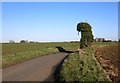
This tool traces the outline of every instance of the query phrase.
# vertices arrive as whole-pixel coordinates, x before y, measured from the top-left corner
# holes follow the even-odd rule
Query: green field
[[[67,43],[63,42],[55,42],[53,43],[3,43],[2,46],[2,67],[4,68],[8,67],[12,65],[14,65],[18,63],[23,62],[27,60],[28,60],[38,57],[49,54],[54,53],[55,53],[59,52],[57,48],[55,47],[58,46],[64,48],[66,50],[75,49],[79,48],[79,43],[69,43],[65,42]]]

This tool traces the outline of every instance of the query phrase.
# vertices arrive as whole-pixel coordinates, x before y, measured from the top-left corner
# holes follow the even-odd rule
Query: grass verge
[[[85,51],[84,51],[79,54],[77,53],[73,53],[68,56],[64,61],[64,62],[56,73],[55,76],[56,74],[56,80],[59,81],[111,81],[109,77],[107,76],[105,71],[104,70],[94,58],[94,54],[96,50],[96,48],[99,46],[110,45],[113,43],[94,43],[93,47],[89,49],[88,47]]]
[[[54,53],[57,53],[59,51],[57,49],[53,48],[44,48],[41,50],[31,51],[21,52],[13,54],[8,54],[4,56],[2,56],[2,68],[4,68],[17,64],[31,59],[46,55]]]

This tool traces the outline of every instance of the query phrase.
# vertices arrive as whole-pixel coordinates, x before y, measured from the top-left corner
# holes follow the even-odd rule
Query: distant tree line
[[[95,38],[94,41],[97,42],[116,42],[118,41],[107,40],[104,38]]]
[[[38,42],[32,41],[24,40],[20,40],[19,44],[20,43],[36,43]],[[9,40],[9,43],[15,43],[15,41],[13,40]]]
[[[14,40],[10,40],[9,43],[15,43],[15,41]]]

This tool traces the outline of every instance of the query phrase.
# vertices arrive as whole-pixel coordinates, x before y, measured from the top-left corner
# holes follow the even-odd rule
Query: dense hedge
[[[80,44],[80,48],[90,47],[93,41],[93,37],[92,30],[91,31],[92,27],[90,26],[91,25],[85,22],[80,22],[82,23],[78,23],[77,26],[77,31],[80,32],[81,32],[81,37]]]

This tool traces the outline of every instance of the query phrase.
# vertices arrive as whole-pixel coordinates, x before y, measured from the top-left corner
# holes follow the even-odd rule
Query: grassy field
[[[71,43],[59,42],[55,42],[53,43],[3,43],[2,46],[2,67],[4,68],[8,67],[12,65],[14,65],[18,63],[23,62],[27,60],[28,60],[38,57],[49,54],[54,53],[55,53],[59,52],[57,48],[55,47],[58,46],[64,48],[66,50],[75,49],[79,48],[79,43]]]
[[[93,48],[89,48],[80,53],[73,53],[68,56],[64,61],[63,63],[56,72],[56,80],[65,81],[109,81],[111,80],[104,70],[98,62],[94,56],[95,50],[96,52],[97,47],[102,46],[108,46],[113,44],[115,43],[94,43],[92,47]]]

